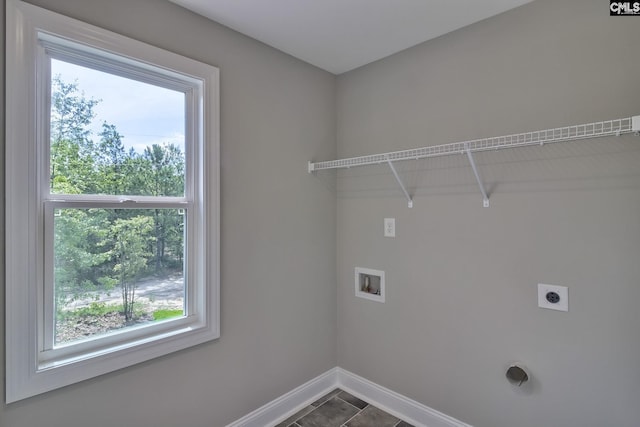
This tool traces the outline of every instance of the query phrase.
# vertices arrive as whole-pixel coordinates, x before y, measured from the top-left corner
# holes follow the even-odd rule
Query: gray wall
[[[335,77],[164,1],[39,0],[34,3],[169,50],[218,66],[221,72],[221,160],[222,180],[221,251],[222,336],[220,340],[7,406],[0,405],[0,425],[4,427],[160,426],[221,427],[331,368],[336,366],[335,193],[306,172],[307,159],[335,157]],[[0,342],[0,358],[4,359],[4,337]],[[5,317],[0,316],[0,331]]]
[[[338,174],[338,365],[355,373],[477,427],[630,427],[640,425],[640,284],[640,137],[622,137],[477,155],[478,168],[491,191],[491,208],[483,208],[480,194],[465,156],[415,161],[397,166],[415,196],[414,209],[410,209],[386,167],[355,168]],[[599,0],[540,0],[337,77],[338,157],[369,154],[636,115],[640,114],[640,60],[637,55],[640,36],[640,18],[609,17],[606,3]],[[353,271],[355,266],[386,270],[386,304],[354,298]],[[537,282],[569,286],[569,314],[537,308]],[[533,377],[530,387],[516,390],[508,384],[503,374],[514,359],[528,365]],[[383,238],[384,217],[396,217],[397,238]]]
[[[600,0],[540,0],[338,77],[332,76],[170,4],[151,0],[126,1],[32,0],[38,4],[221,68],[222,224],[222,336],[221,340],[0,408],[2,427],[67,426],[222,426],[337,365],[479,427],[566,427],[637,426],[640,415],[640,339],[640,311],[635,307],[640,299],[640,150],[634,136],[477,155],[477,162],[491,193],[491,207],[485,210],[465,156],[411,162],[397,166],[415,196],[415,207],[409,210],[389,171],[380,166],[337,173],[337,205],[331,173],[305,174],[306,160],[366,154],[640,114],[640,62],[636,55],[640,31],[637,18],[612,18]],[[386,304],[354,298],[353,267],[381,268],[387,272]],[[540,282],[570,286],[570,313],[537,309],[536,284]],[[503,377],[512,360],[525,362],[534,377],[529,388],[514,390]],[[382,218],[397,218],[397,238],[382,238]],[[0,362],[4,357],[4,340],[0,340]]]

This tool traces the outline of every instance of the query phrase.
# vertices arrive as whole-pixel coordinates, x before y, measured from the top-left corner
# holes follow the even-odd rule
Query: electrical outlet
[[[538,307],[548,309],[568,312],[568,288],[564,286],[551,285],[547,284],[538,284]]]
[[[384,218],[384,236],[387,237],[395,237],[395,218]]]

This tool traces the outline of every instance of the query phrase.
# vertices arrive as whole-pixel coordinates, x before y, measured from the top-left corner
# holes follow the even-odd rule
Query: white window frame
[[[10,403],[215,339],[219,338],[219,70],[214,67],[17,0],[7,0],[6,71],[6,334],[6,402]],[[186,96],[186,189],[184,197],[90,196],[79,197],[50,194],[48,178],[49,146],[50,58],[55,58],[184,92]],[[128,328],[123,331],[60,346],[52,346],[53,308],[51,262],[52,221],[54,208],[80,208],[88,206],[102,208],[130,208],[161,207],[186,209],[187,227],[185,242],[186,316],[146,326]]]

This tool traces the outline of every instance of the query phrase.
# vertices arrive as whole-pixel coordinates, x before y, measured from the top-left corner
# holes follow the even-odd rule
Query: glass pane
[[[185,287],[184,278],[185,252],[184,248],[185,212],[181,209],[54,209],[54,252],[55,344],[63,344],[143,324],[184,316]]]
[[[185,192],[185,94],[180,92],[57,60],[51,59],[50,186],[51,194],[89,194],[167,196],[183,196]]]

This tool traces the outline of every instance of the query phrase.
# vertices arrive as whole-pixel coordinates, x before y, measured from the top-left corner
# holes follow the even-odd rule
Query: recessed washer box
[[[383,303],[385,302],[385,275],[384,271],[376,270],[367,268],[355,267],[355,296]]]

